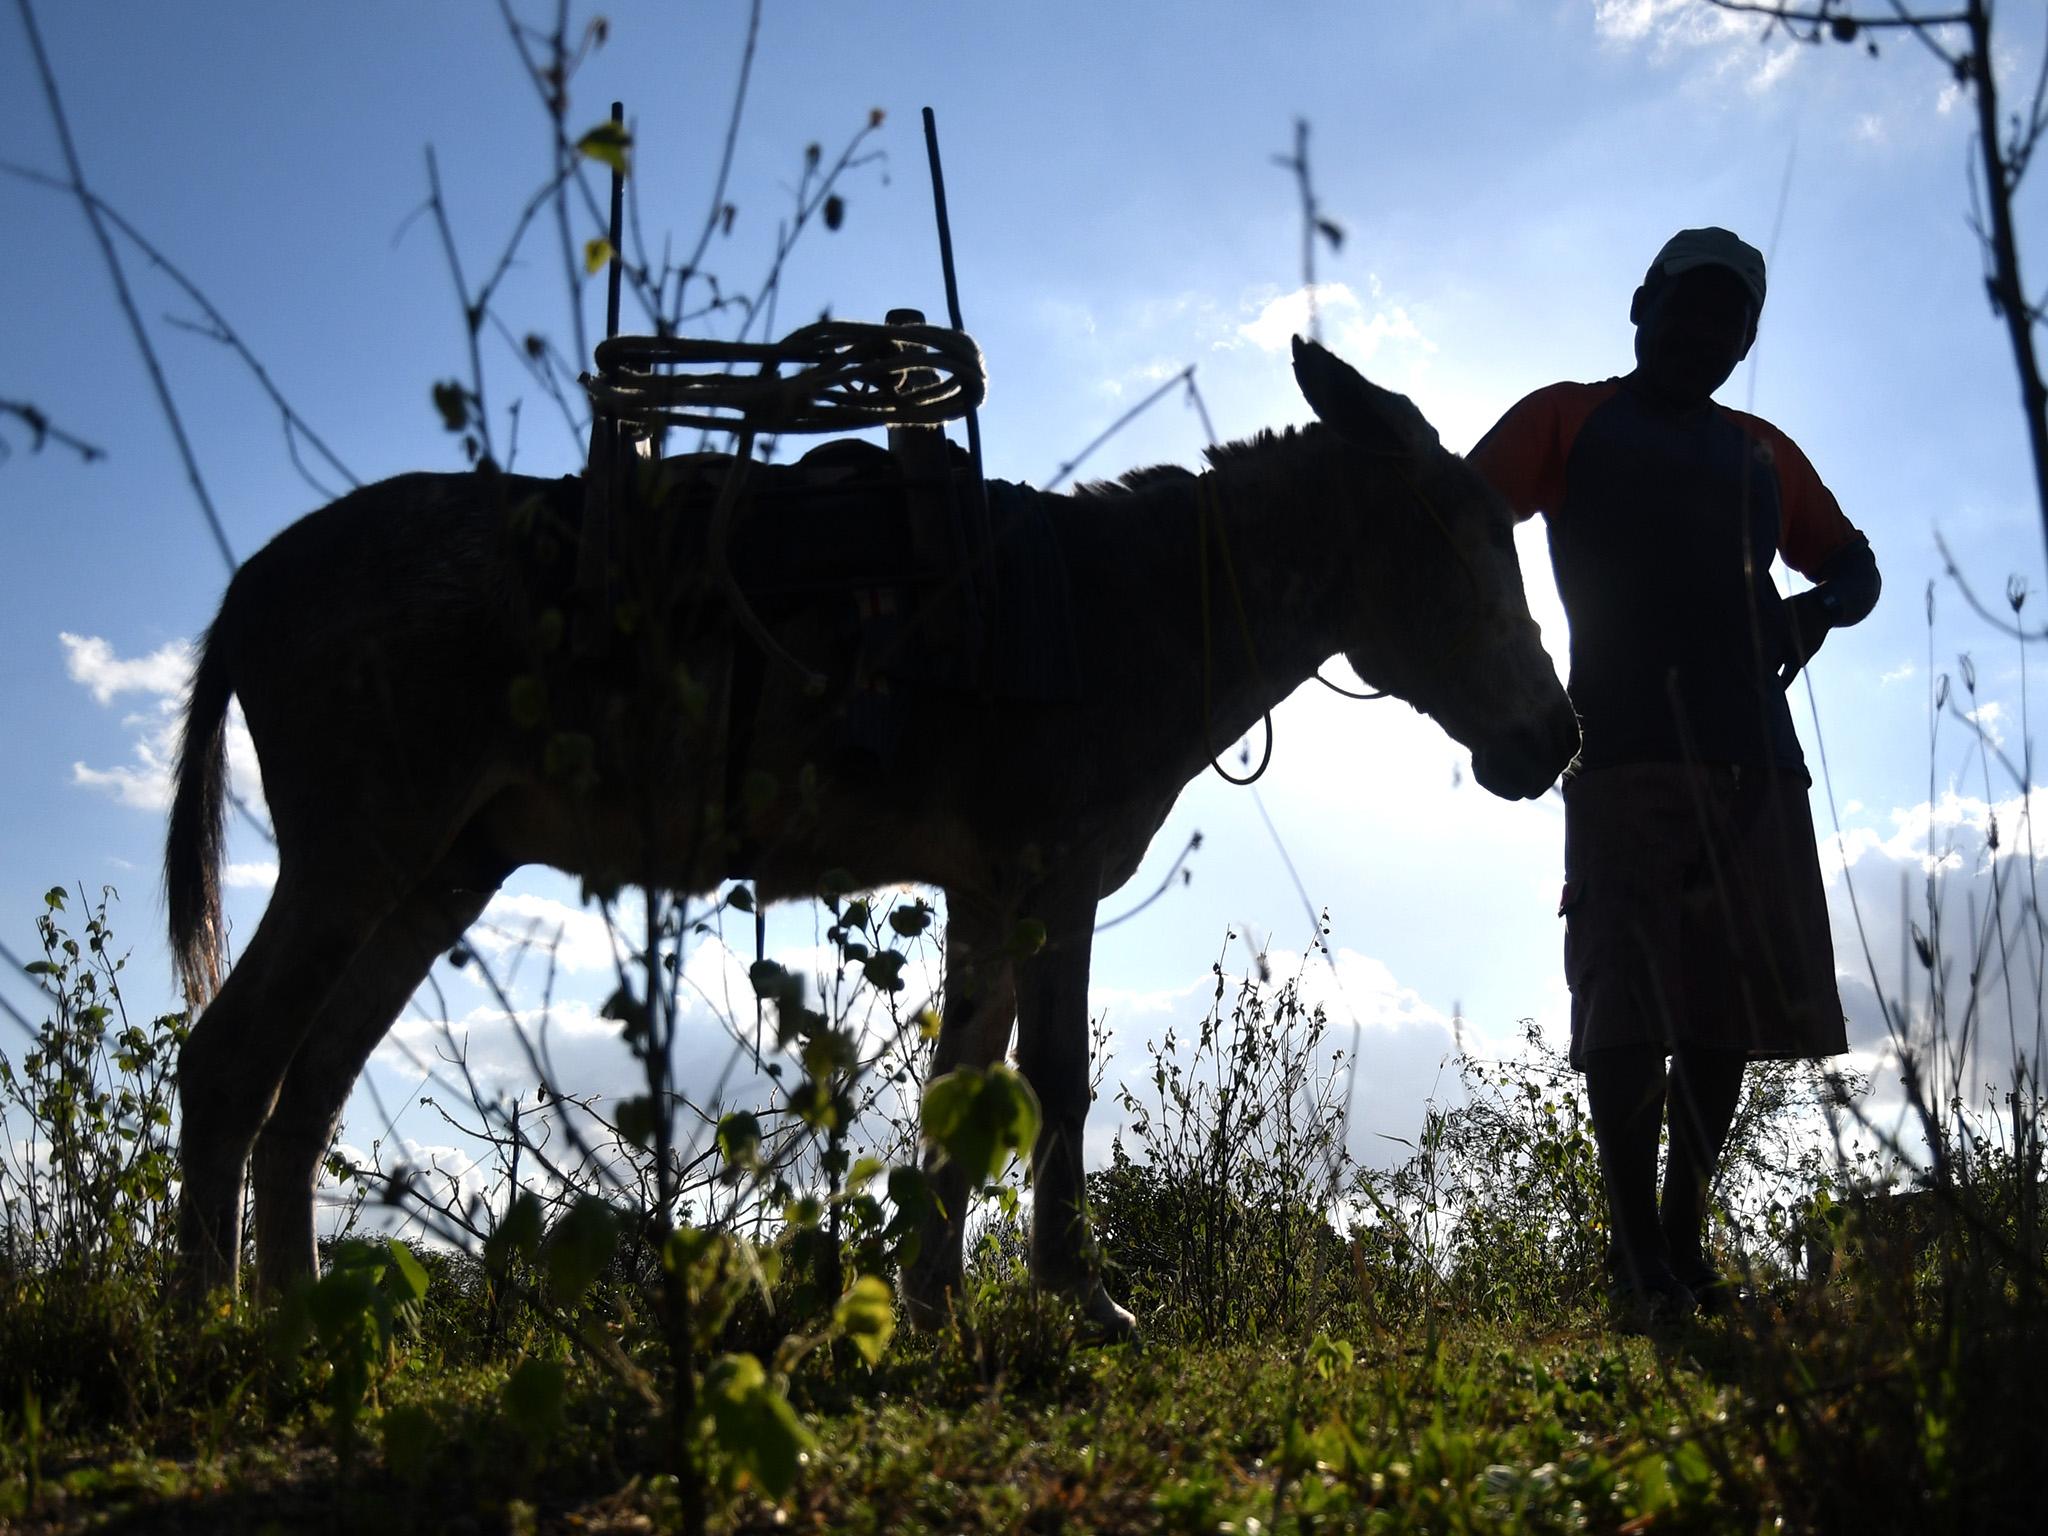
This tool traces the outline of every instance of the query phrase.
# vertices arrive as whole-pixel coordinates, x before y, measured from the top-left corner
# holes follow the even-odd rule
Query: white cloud
[[[1802,46],[1780,34],[1757,46],[1763,21],[1757,16],[1725,11],[1697,0],[1594,0],[1594,34],[1610,47],[1647,50],[1653,64],[1665,65],[1683,57],[1705,58],[1713,75],[1742,74],[1748,90],[1761,95],[1777,85],[1790,70]]]
[[[161,815],[169,807],[172,792],[171,775],[183,722],[183,702],[195,658],[189,641],[170,641],[146,656],[122,658],[105,638],[61,632],[59,638],[65,650],[67,674],[103,706],[126,694],[143,694],[154,700],[148,709],[124,714],[120,724],[134,733],[130,763],[99,768],[80,761],[73,763],[73,783],[108,793],[125,806]],[[263,814],[260,775],[254,747],[238,705],[230,705],[227,752],[233,791],[259,814]]]
[[[1764,94],[1788,74],[1798,56],[1796,45],[1787,44],[1764,50],[1762,62],[1749,72],[1745,85],[1754,94]],[[1730,54],[1725,63],[1731,67],[1736,65],[1739,56]],[[1867,117],[1862,122],[1875,123],[1876,119]]]
[[[229,862],[222,871],[222,882],[229,888],[270,890],[275,885],[280,870],[275,861]]]
[[[1965,1034],[1971,1042],[1958,1089],[1968,1097],[2008,1085],[2014,1051],[2031,1054],[2040,1021],[2035,979],[2044,963],[2044,931],[2030,912],[2039,861],[2048,857],[2048,841],[2034,838],[2030,818],[2048,814],[2048,791],[1991,803],[1950,789],[1931,802],[1890,810],[1877,825],[1845,826],[1841,839],[1824,834],[1819,846],[1828,887],[1839,977],[1853,1044],[1884,1053],[1876,1078],[1880,1095],[1899,1093],[1891,1026],[1903,1010],[1909,1042],[1927,1059],[1950,1055]],[[1932,971],[1919,956],[1922,941],[1931,941]]]
[[[2002,701],[1990,700],[1975,709],[1965,712],[1965,717],[1981,730],[1985,739],[1994,747],[2003,747],[2007,739],[2001,725],[2008,717]]]
[[[1915,662],[1908,660],[1903,662],[1896,668],[1880,674],[1880,683],[1887,686],[1897,682],[1907,680],[1918,674]]]
[[[104,790],[126,807],[159,814],[168,809],[171,796],[168,764],[156,751],[152,742],[137,743],[137,754],[141,760],[137,765],[95,769],[82,762],[73,763],[73,782],[86,787]]]
[[[182,696],[189,682],[194,660],[192,645],[182,640],[168,642],[149,655],[126,659],[118,657],[109,642],[98,636],[80,636],[61,631],[59,638],[65,649],[68,676],[87,687],[97,703],[104,705],[120,694],[139,692],[162,697]]]
[[[1295,334],[1307,335],[1311,329],[1311,300],[1330,347],[1356,365],[1364,365],[1387,343],[1406,343],[1425,355],[1436,352],[1436,345],[1424,336],[1406,309],[1398,305],[1367,311],[1365,305],[1347,283],[1333,282],[1281,292],[1268,291],[1252,301],[1257,306],[1254,318],[1237,326],[1231,337],[1217,344],[1226,347],[1247,342],[1267,353],[1285,355]]]
[[[637,915],[621,908],[613,921],[595,906],[574,906],[533,893],[501,891],[494,895],[467,937],[472,948],[502,963],[526,951],[538,951],[537,960],[550,955],[554,969],[567,975],[606,974],[616,970],[615,954],[631,949],[631,934],[638,926]],[[612,921],[619,923],[620,945],[615,952]]]

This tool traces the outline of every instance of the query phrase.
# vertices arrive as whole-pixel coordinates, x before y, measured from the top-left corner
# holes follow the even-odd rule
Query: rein
[[[1210,485],[1214,472],[1197,478],[1195,499],[1202,638],[1203,700],[1203,740],[1210,753],[1210,766],[1229,784],[1241,787],[1255,783],[1269,767],[1275,746],[1271,707],[1262,712],[1264,747],[1257,767],[1241,778],[1225,768],[1213,742],[1213,687],[1214,669],[1209,547],[1211,524],[1245,652],[1263,691],[1264,677],[1252,637],[1221,513],[1223,494],[1220,484]],[[1400,473],[1405,488],[1427,515],[1457,560],[1476,599],[1480,582],[1468,556],[1458,545],[1433,500],[1425,493],[1408,469],[1409,454],[1369,449],[1377,457],[1401,460]],[[1370,701],[1392,697],[1391,689],[1352,691],[1328,680],[1318,667],[1311,676],[1325,687],[1347,699]],[[1480,624],[1475,612],[1443,655],[1447,661],[1461,656],[1477,642]]]
[[[1265,744],[1258,766],[1245,777],[1237,777],[1224,768],[1213,743],[1213,688],[1214,670],[1210,596],[1209,531],[1212,523],[1245,652],[1263,692],[1264,674],[1255,649],[1220,511],[1222,490],[1209,484],[1213,473],[1197,478],[1195,498],[1202,642],[1203,700],[1203,737],[1210,754],[1210,766],[1227,782],[1240,787],[1255,783],[1271,764],[1274,742],[1271,707],[1262,712]],[[1211,518],[1211,502],[1215,502],[1217,515]]]

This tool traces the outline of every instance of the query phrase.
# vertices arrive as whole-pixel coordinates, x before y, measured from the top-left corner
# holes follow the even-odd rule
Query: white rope
[[[987,378],[978,345],[965,332],[927,324],[889,325],[827,320],[801,328],[774,344],[657,337],[616,337],[598,344],[595,355],[600,373],[580,378],[595,408],[604,415],[648,428],[680,427],[777,433],[826,433],[883,425],[934,425],[963,417],[983,403]],[[658,373],[656,369],[691,365],[718,371]],[[763,365],[759,373],[735,373],[735,365]],[[792,364],[799,370],[785,377],[778,370]]]

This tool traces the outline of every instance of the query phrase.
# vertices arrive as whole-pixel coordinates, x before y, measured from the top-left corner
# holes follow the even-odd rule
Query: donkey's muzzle
[[[1473,749],[1473,775],[1486,790],[1507,799],[1535,798],[1548,791],[1579,749],[1580,735],[1576,716],[1567,699],[1560,698],[1537,722],[1515,726]]]

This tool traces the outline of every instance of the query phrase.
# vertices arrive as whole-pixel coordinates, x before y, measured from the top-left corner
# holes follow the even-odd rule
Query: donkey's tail
[[[226,960],[219,873],[224,850],[228,792],[227,715],[232,690],[224,643],[211,631],[201,642],[200,658],[191,683],[177,767],[165,857],[167,907],[174,966],[190,1007],[199,1008],[217,992]]]

